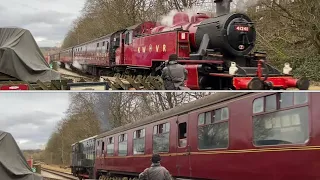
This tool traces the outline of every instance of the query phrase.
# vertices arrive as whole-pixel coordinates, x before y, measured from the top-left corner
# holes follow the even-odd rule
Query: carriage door
[[[119,34],[115,34],[111,36],[109,51],[110,53],[109,59],[110,61],[110,66],[114,66],[116,63],[116,51],[117,49],[120,45],[120,39]]]
[[[120,60],[120,64],[125,64],[124,58],[124,54],[125,42],[126,34],[125,33],[121,33],[121,49]]]
[[[191,149],[189,144],[188,129],[188,114],[186,114],[178,117],[177,126],[177,163],[176,165],[178,176],[187,176],[191,175],[190,158],[190,151]]]
[[[101,155],[102,161],[101,162],[101,166],[104,167],[106,159],[105,156],[106,158],[106,147],[105,138],[103,138],[101,144],[102,144],[101,149]]]

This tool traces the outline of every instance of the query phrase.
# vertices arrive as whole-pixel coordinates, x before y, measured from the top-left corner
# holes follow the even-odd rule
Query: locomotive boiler
[[[88,72],[95,75],[107,74],[111,75],[115,73],[135,75],[152,76],[161,74],[161,67],[171,54],[177,54],[179,63],[185,66],[188,71],[188,75],[185,85],[191,89],[198,90],[211,89],[220,90],[224,89],[247,90],[281,89],[294,88],[305,90],[309,88],[309,81],[305,78],[295,79],[291,74],[292,69],[288,63],[281,71],[267,63],[267,54],[260,52],[252,52],[255,46],[256,40],[256,30],[253,22],[248,15],[241,13],[231,13],[230,8],[231,0],[215,0],[216,6],[216,15],[213,17],[200,13],[190,16],[184,12],[178,12],[173,17],[171,26],[162,25],[156,22],[143,22],[96,39],[61,51],[60,60],[63,63],[68,63],[73,64],[76,62]]]

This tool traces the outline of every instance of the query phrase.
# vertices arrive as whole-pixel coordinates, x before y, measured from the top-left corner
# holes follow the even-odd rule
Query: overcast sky
[[[40,149],[47,141],[56,126],[57,122],[61,120],[69,105],[69,98],[68,93],[24,93],[18,92],[20,93],[0,93],[0,97],[1,101],[0,106],[0,130],[4,131],[9,132],[13,135],[18,144],[21,149]]]
[[[73,21],[80,15],[80,12],[84,6],[85,0],[5,0],[1,1],[0,8],[0,21],[1,27],[14,26],[24,28],[30,30],[40,47],[51,47],[55,46],[59,43],[61,43],[68,30],[71,26]]]

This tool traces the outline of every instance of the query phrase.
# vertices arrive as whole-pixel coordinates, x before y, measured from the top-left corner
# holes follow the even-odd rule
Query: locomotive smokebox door
[[[250,53],[250,52],[254,47],[256,39],[256,31],[251,20],[247,15],[239,13],[232,14],[228,14],[213,18],[207,19],[201,22],[198,27],[195,37],[197,47],[200,47],[202,41],[205,34],[209,34],[209,42],[207,50],[216,50],[220,52],[227,57],[242,57]]]

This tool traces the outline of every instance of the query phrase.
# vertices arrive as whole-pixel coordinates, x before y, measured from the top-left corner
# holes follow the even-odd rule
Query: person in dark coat
[[[160,165],[161,157],[159,154],[153,154],[151,159],[152,163],[151,167],[146,169],[141,173],[139,175],[139,180],[171,180],[172,178],[168,170],[164,167]]]
[[[177,60],[178,58],[179,57],[175,54],[173,54],[169,56],[169,60],[166,65],[166,67],[162,70],[162,74],[161,76],[164,82],[164,86],[166,90],[186,90],[189,88],[185,87],[184,82],[187,78],[188,72],[183,65],[178,64]]]

